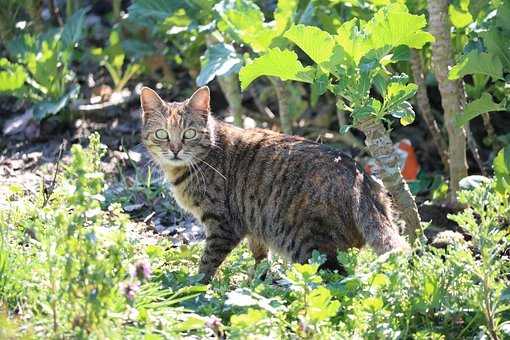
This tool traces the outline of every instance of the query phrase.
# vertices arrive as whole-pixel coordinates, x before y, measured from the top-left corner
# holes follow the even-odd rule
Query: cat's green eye
[[[154,134],[156,139],[161,140],[167,140],[168,138],[168,132],[166,130],[162,129],[157,129]]]
[[[192,139],[196,137],[197,133],[195,129],[186,129],[188,130],[184,131],[183,137],[186,139]]]

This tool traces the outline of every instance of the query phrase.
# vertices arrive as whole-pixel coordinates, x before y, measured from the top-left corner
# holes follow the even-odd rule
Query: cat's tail
[[[359,202],[359,208],[355,213],[356,224],[366,243],[373,248],[378,255],[386,253],[390,251],[400,251],[409,252],[410,248],[405,239],[399,235],[398,229],[393,223],[393,215],[391,206],[391,202],[384,188],[376,182],[368,175],[364,174],[362,187]]]

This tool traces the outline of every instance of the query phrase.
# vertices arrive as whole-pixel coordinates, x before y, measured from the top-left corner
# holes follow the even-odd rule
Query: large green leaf
[[[10,92],[18,90],[23,87],[24,84],[27,77],[26,71],[22,65],[10,63],[7,59],[3,58],[0,61],[0,92]]]
[[[59,84],[61,84],[61,70],[59,70],[59,66],[61,66],[61,61],[59,52],[61,49],[61,42],[56,39],[49,41],[43,41],[39,50],[35,52],[30,52],[25,55],[26,67],[30,74],[33,81],[31,85],[36,86],[43,94],[52,98],[53,99],[57,98],[62,94]]]
[[[400,109],[402,104],[408,99],[415,95],[417,89],[417,85],[412,83],[407,85],[397,82],[393,82],[388,85],[384,99],[383,109],[390,112],[394,110]]]
[[[462,126],[468,122],[472,119],[483,113],[495,111],[506,111],[505,102],[498,104],[494,102],[490,94],[485,92],[480,98],[472,101],[468,103],[464,109],[464,113],[456,116],[455,121],[458,127]]]
[[[76,84],[69,91],[56,101],[46,101],[38,103],[34,106],[33,114],[35,119],[41,120],[51,115],[57,114],[59,112],[68,105],[71,99],[75,98],[79,95],[80,86]]]
[[[306,26],[301,24],[292,27],[286,32],[284,36],[295,44],[301,49],[316,63],[320,65],[329,61],[333,54],[333,51],[336,45],[335,41],[331,35],[317,27],[311,26]]]
[[[86,15],[88,11],[88,8],[83,8],[76,11],[71,17],[67,19],[62,31],[61,39],[65,47],[72,47],[79,42],[82,37],[83,31]]]
[[[6,50],[11,57],[13,61],[17,61],[23,63],[24,55],[29,52],[34,50],[37,43],[37,37],[33,35],[27,34],[23,34],[16,37],[5,43]]]
[[[201,59],[201,71],[196,80],[197,85],[201,86],[206,84],[213,80],[216,76],[228,75],[234,72],[238,72],[242,64],[242,59],[235,51],[234,47],[231,45],[223,43],[219,43],[208,47],[207,51]]]
[[[450,4],[448,8],[450,19],[453,25],[457,28],[462,28],[468,25],[473,22],[473,18],[469,11],[469,0],[459,0],[459,7],[454,4]]]
[[[307,305],[307,317],[308,317],[315,322],[327,319],[336,315],[340,306],[340,302],[332,299],[332,295],[329,289],[325,287],[321,286],[312,290],[309,294]]]
[[[183,6],[184,1],[180,0],[174,0],[170,1],[164,0],[136,0],[128,7],[129,18],[136,20],[141,20],[151,18],[158,20],[163,20],[174,13],[175,11]]]
[[[493,166],[495,175],[496,183],[496,189],[500,192],[510,191],[510,146],[506,146],[505,148],[499,151],[493,162]]]
[[[344,23],[338,28],[337,33],[334,37],[336,41],[343,49],[353,60],[357,64],[360,60],[370,49],[370,44],[365,34],[359,28],[357,19],[353,19]]]
[[[120,74],[124,64],[125,54],[121,40],[120,35],[118,30],[112,30],[109,37],[109,46],[104,50],[104,54],[106,57],[108,62],[112,64],[117,70]]]
[[[240,328],[241,329],[245,329],[250,327],[254,327],[257,323],[262,322],[268,317],[266,311],[249,308],[246,313],[238,313],[231,316],[230,320],[230,324],[234,327]]]
[[[497,14],[495,18],[494,18],[496,26],[504,31],[506,31],[506,33],[510,32],[510,21],[507,19],[510,18],[510,1],[506,0],[502,0],[504,1],[501,1],[499,6],[497,9]],[[496,3],[496,1],[493,2]]]
[[[482,37],[488,52],[493,55],[498,57],[506,70],[510,70],[510,40],[508,35],[495,29],[493,29],[486,32],[480,33]]]
[[[378,11],[370,21],[365,25],[364,29],[370,40],[370,48],[374,49],[392,47],[396,47],[400,45],[406,45],[412,48],[421,49],[426,43],[434,41],[433,36],[429,33],[422,30],[427,23],[424,15],[416,15],[410,14],[405,6],[400,4],[393,4]]]
[[[261,76],[273,76],[281,78],[283,80],[294,80],[303,82],[312,83],[314,78],[315,70],[311,66],[304,67],[298,59],[295,52],[288,50],[280,50],[279,48],[269,49],[267,53],[257,58],[242,68],[239,74],[242,90],[246,89],[252,81]]]
[[[424,44],[435,40],[432,35],[422,30],[426,25],[426,20],[424,16],[410,14],[404,5],[397,4],[393,4],[378,11],[370,21],[365,24],[359,23],[357,19],[353,19],[341,25],[334,38],[340,46],[342,46],[346,53],[351,56],[355,63],[358,63],[369,51],[380,60],[393,49],[403,45],[413,48],[422,48]]]
[[[299,2],[298,0],[279,0],[277,7],[274,14],[275,21],[274,30],[277,35],[282,35],[288,28],[292,24],[294,15],[295,16]]]
[[[412,106],[409,102],[405,101],[391,111],[390,113],[392,116],[400,119],[400,123],[404,126],[408,125],[414,122],[415,118],[415,113]]]
[[[495,80],[498,79],[502,79],[503,70],[503,66],[499,58],[495,55],[489,53],[473,50],[463,57],[462,60],[451,69],[448,77],[452,80],[461,78],[469,74],[484,74],[490,76]]]
[[[261,52],[269,48],[273,40],[277,35],[276,31],[272,30],[264,21],[264,16],[261,10],[254,2],[247,0],[223,0],[217,4],[214,8],[222,20],[218,25],[220,30],[232,36],[234,40],[248,44],[256,52]]]
[[[212,8],[216,1],[212,0],[134,0],[132,4],[128,7],[129,20],[133,21],[140,25],[156,31],[162,28],[170,28],[166,34],[173,34],[170,32],[181,29],[186,30],[193,27],[194,30],[198,24],[205,22],[209,23],[211,19]]]

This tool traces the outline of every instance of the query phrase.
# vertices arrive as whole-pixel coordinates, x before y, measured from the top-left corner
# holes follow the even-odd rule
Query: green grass
[[[453,217],[472,237],[472,241],[453,244],[445,250],[430,248],[420,238],[415,245],[413,256],[395,254],[378,258],[369,250],[352,250],[337,256],[346,268],[347,276],[317,269],[323,258],[318,253],[310,264],[289,266],[276,258],[253,269],[254,261],[244,244],[231,254],[209,287],[201,285],[196,271],[203,243],[174,247],[169,239],[161,238],[154,244],[147,244],[128,215],[122,212],[118,202],[104,199],[105,183],[99,160],[104,151],[97,135],[93,135],[88,149],[72,146],[72,159],[58,179],[57,186],[48,203],[43,207],[43,193],[33,196],[14,186],[1,188],[3,201],[0,205],[0,338],[100,338],[167,339],[192,337],[271,338],[341,339],[360,337],[373,339],[388,338],[464,338],[485,336],[495,339],[509,337],[510,299],[508,258],[502,255],[508,251],[509,237],[506,228],[510,214],[508,194],[495,191],[493,183],[485,184],[470,192],[463,192],[459,198],[470,205],[465,211]],[[150,267],[150,276],[135,268]],[[261,273],[269,267],[269,273],[263,281]]]

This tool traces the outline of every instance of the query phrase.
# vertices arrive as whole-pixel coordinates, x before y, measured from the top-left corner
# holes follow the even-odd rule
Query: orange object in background
[[[394,145],[395,150],[399,156],[401,172],[402,176],[408,181],[413,181],[417,179],[417,176],[420,170],[420,166],[417,159],[414,148],[411,143],[410,139],[402,139],[400,142]],[[365,165],[364,169],[370,174],[378,174],[379,170],[377,165],[374,159],[370,159]]]
[[[402,161],[401,163],[401,171],[402,175],[405,179],[409,181],[416,180],[418,174],[420,170],[420,166],[416,157],[414,148],[411,143],[409,139],[402,139],[398,145],[399,149],[406,153],[406,155],[402,166]]]

